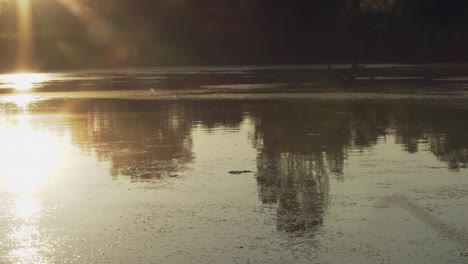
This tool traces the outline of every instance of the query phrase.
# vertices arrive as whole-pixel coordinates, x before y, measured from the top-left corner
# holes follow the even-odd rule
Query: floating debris
[[[239,171],[229,171],[230,174],[238,174],[249,173],[253,173],[253,171],[247,170],[243,170]]]

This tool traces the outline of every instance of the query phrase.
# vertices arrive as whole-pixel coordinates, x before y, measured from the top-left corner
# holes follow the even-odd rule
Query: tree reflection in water
[[[348,129],[343,126],[346,115],[334,114],[344,106],[334,106],[336,111],[331,111],[326,107],[314,107],[315,111],[309,111],[308,104],[289,104],[279,102],[275,104],[260,104],[255,107],[255,111],[253,115],[255,119],[255,131],[254,144],[259,151],[257,161],[259,192],[260,199],[267,204],[278,204],[277,225],[278,229],[286,232],[311,231],[317,228],[323,221],[323,215],[327,202],[329,186],[328,173],[332,171],[337,174],[341,175],[343,171],[343,163],[346,154],[345,147],[351,136]]]
[[[170,176],[183,170],[189,162],[193,160],[191,130],[191,124],[183,104],[171,102],[164,102],[152,103],[148,101],[102,100],[54,100],[56,101],[39,102],[35,105],[35,109],[52,109],[52,111],[63,111],[70,115],[70,125],[72,141],[86,151],[95,153],[99,160],[111,161],[111,175],[116,178],[120,176],[130,177],[132,181],[139,181]]]
[[[243,119],[243,113],[238,103],[227,102],[213,102],[209,103],[193,101],[182,102],[174,101],[144,101],[122,100],[95,99],[91,100],[63,100],[41,101],[31,106],[30,110],[34,112],[49,111],[71,113],[70,126],[73,142],[88,152],[94,152],[100,160],[110,160],[112,165],[111,173],[113,177],[125,176],[129,177],[134,181],[141,181],[175,175],[184,170],[193,159],[191,129],[197,125],[203,125],[208,131],[217,127],[230,128],[237,128]]]
[[[282,102],[256,103],[254,108],[255,128],[254,144],[259,152],[257,160],[259,193],[260,200],[266,204],[277,204],[277,226],[279,230],[290,232],[313,232],[322,224],[324,211],[327,206],[329,187],[329,176],[334,174],[337,179],[344,179],[343,165],[350,148],[360,150],[376,145],[379,138],[385,140],[388,133],[395,133],[398,142],[409,152],[416,152],[421,144],[427,144],[429,150],[440,160],[447,162],[449,169],[458,169],[467,165],[467,154],[468,146],[465,139],[468,135],[468,122],[462,123],[460,118],[466,114],[467,109],[435,109],[428,105],[359,103],[350,104],[345,102],[321,103],[306,101]]]
[[[247,101],[225,100],[149,101],[96,99],[84,100],[61,100],[39,101],[30,105],[27,110],[32,113],[51,112],[63,112],[70,115],[69,127],[74,144],[89,152],[94,152],[100,160],[109,160],[112,164],[111,175],[116,178],[123,176],[139,181],[170,176],[184,170],[197,153],[193,153],[192,142],[192,129],[201,126],[208,132],[220,127],[225,132],[235,132],[247,116],[253,121],[252,143],[258,151],[256,176],[261,203],[277,207],[277,227],[280,231],[301,233],[308,232],[312,233],[320,227],[328,204],[330,177],[345,180],[344,163],[350,150],[371,149],[389,134],[395,135],[397,141],[407,152],[430,151],[440,160],[446,162],[450,170],[458,170],[468,166],[468,120],[460,117],[466,116],[468,109],[461,107],[448,107],[445,102],[439,107],[423,103],[401,102],[387,102],[383,103],[356,101],[355,102],[306,100],[267,100]],[[1,103],[0,112],[13,113],[11,103]]]

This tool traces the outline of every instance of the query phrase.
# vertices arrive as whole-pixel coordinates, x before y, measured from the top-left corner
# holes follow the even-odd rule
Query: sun
[[[47,80],[47,76],[45,74],[33,73],[17,73],[15,74],[9,74],[0,76],[1,81],[2,81],[8,85],[10,85],[15,89],[19,91],[26,91],[32,89],[36,84],[41,83]]]

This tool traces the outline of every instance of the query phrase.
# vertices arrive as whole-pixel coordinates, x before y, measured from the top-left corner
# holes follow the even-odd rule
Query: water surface
[[[468,103],[461,90],[447,92],[435,91],[426,93],[377,91],[373,93],[331,90],[288,92],[296,85],[280,74],[276,83],[263,81],[257,72],[255,85],[241,82],[238,75],[230,81],[203,81],[196,90],[179,86],[161,93],[144,89],[107,93],[91,92],[60,93],[7,93],[0,98],[0,263],[7,263],[189,263],[433,263],[465,263],[468,246],[467,219]],[[156,75],[147,74],[145,81],[132,80],[128,83],[139,87]],[[207,79],[216,79],[217,74],[205,74]],[[112,77],[100,79],[111,85]],[[184,74],[186,86],[191,79]],[[96,83],[85,75],[86,82]]]

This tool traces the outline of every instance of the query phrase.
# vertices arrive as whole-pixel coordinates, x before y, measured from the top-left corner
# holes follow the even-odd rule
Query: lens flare
[[[33,53],[33,37],[32,14],[32,9],[31,0],[17,0],[17,29],[18,41],[17,64],[18,70],[24,71],[30,68],[31,66],[30,64]]]
[[[112,37],[112,29],[110,24],[108,23],[100,16],[89,6],[86,3],[86,1],[74,0],[58,0],[63,5],[85,25],[88,27],[88,31],[92,40],[96,43],[100,45],[110,44]]]

